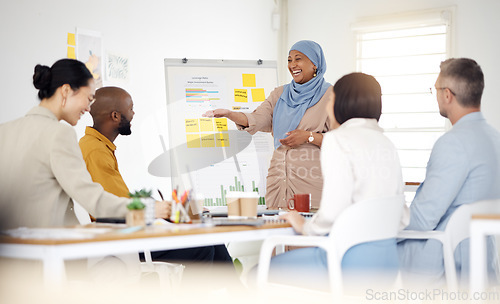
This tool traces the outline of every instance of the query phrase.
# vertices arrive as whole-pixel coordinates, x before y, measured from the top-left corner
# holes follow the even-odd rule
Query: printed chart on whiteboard
[[[265,205],[264,199],[267,171],[273,151],[272,136],[268,133],[258,132],[253,136],[244,131],[237,130],[236,124],[226,118],[209,118],[201,116],[207,111],[219,108],[229,109],[233,111],[251,112],[258,107],[277,84],[277,74],[275,61],[259,64],[255,61],[238,61],[192,60],[184,63],[179,59],[165,59],[167,97],[167,107],[169,127],[170,160],[172,173],[172,188],[193,188],[196,194],[203,197],[205,206],[225,206],[227,191],[252,191],[260,193],[259,205]]]

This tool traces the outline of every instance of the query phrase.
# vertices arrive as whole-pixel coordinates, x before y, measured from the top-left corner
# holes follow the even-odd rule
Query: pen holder
[[[180,203],[172,202],[172,207],[170,221],[174,223],[187,223],[191,222],[191,220],[188,214],[188,213],[182,204]]]

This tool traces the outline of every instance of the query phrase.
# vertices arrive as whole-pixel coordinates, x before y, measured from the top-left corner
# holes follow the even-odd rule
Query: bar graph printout
[[[275,61],[259,65],[254,61],[189,60],[186,64],[179,59],[165,59],[168,122],[172,187],[183,187],[187,179],[198,195],[204,196],[204,205],[208,207],[226,206],[225,194],[229,191],[254,191],[260,194],[259,205],[265,205],[264,198],[267,172],[273,151],[272,136],[268,133],[258,132],[253,136],[244,131],[238,130],[235,124],[226,118],[213,118],[201,116],[207,111],[220,108],[243,112],[251,112],[259,106],[277,85],[277,73]],[[189,173],[189,180],[184,176]]]

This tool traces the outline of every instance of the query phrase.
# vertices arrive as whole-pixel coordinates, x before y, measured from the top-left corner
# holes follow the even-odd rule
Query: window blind
[[[438,75],[440,62],[449,57],[450,51],[450,29],[449,18],[436,18],[429,22],[429,18],[423,18],[421,23],[418,17],[413,16],[413,22],[396,22],[384,24],[378,17],[376,26],[370,27],[370,23],[364,22],[362,28],[355,28],[357,40],[357,70],[375,76],[382,88],[382,114],[379,124],[384,129],[386,134],[394,143],[398,151],[403,169],[403,178],[405,182],[422,182],[425,177],[425,168],[435,141],[444,133],[449,126],[448,120],[440,116],[436,98],[431,94],[430,89],[434,85]],[[436,15],[446,17],[450,15],[441,13]]]

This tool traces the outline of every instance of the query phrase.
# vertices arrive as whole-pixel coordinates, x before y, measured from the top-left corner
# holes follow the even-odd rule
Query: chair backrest
[[[337,256],[340,260],[348,249],[358,244],[373,241],[395,238],[398,232],[404,206],[405,202],[404,195],[401,195],[371,199],[353,204],[345,209],[334,222],[329,237],[332,238]]]
[[[451,249],[455,249],[458,244],[465,239],[469,238],[470,230],[469,231],[471,216],[474,214],[485,214],[500,213],[500,199],[493,200],[485,200],[472,203],[468,204],[464,204],[459,207],[455,210],[451,216],[449,221],[445,229],[447,236],[450,241]]]

